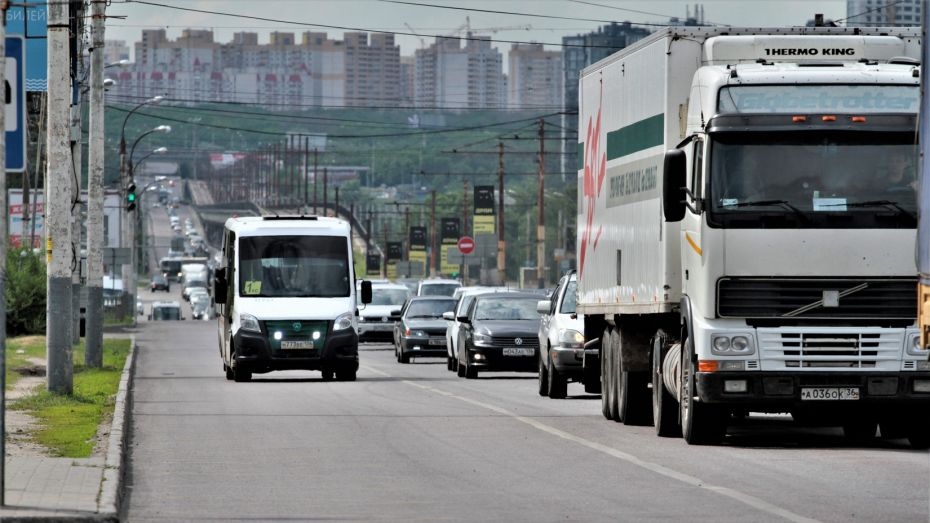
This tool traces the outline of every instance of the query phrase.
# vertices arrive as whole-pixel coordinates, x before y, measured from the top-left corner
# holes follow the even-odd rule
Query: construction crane
[[[420,33],[408,24],[409,23],[404,22],[404,26],[412,33],[416,34],[418,38],[420,41],[420,48],[423,49],[427,48],[426,42],[424,38],[421,36],[419,36]]]
[[[458,36],[463,33],[467,34],[477,32],[488,32],[495,34],[500,31],[515,30],[532,30],[532,24],[525,24],[510,26],[479,28],[472,28],[470,22],[470,17],[466,17],[465,23],[455,29],[446,36]]]

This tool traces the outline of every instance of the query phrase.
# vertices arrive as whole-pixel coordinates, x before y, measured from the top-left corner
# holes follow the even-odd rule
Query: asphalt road
[[[319,373],[295,371],[257,375],[252,383],[233,383],[223,377],[214,323],[186,321],[141,323],[134,397],[131,459],[126,504],[128,521],[384,520],[389,521],[638,521],[642,520],[763,521],[929,521],[930,454],[908,450],[903,442],[881,442],[870,448],[848,448],[837,430],[800,429],[784,418],[753,419],[732,431],[720,447],[690,447],[681,440],[656,438],[652,427],[628,427],[602,419],[598,397],[584,394],[581,385],[569,385],[569,400],[552,400],[535,395],[535,375],[488,374],[475,381],[458,378],[439,360],[416,360],[408,366],[396,363],[390,345],[364,345],[357,382],[322,382]]]

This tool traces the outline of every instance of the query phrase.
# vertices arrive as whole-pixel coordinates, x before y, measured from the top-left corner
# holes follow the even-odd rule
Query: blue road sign
[[[25,78],[24,87],[26,91],[47,91],[47,6],[45,1],[39,6],[37,2],[30,6],[12,6],[7,9],[7,35],[21,35],[25,40],[26,55],[29,59],[25,66]]]
[[[5,99],[5,117],[6,171],[11,172],[22,172],[25,168],[26,151],[24,74],[25,58],[25,45],[24,38],[20,36],[8,36],[6,40],[6,61],[5,74],[6,82],[3,87]]]

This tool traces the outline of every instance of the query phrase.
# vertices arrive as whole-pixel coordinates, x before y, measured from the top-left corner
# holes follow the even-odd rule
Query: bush
[[[44,334],[46,329],[46,266],[40,254],[33,253],[31,249],[17,248],[9,248],[7,256],[7,276],[5,301],[7,314],[7,336],[14,336],[34,334]]]

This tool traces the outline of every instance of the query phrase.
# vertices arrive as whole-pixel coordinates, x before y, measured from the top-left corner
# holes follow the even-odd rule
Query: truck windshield
[[[243,297],[346,297],[350,296],[349,251],[347,238],[336,236],[264,236],[260,237],[242,237],[239,241],[240,256],[239,291]]]
[[[712,138],[709,173],[708,223],[712,226],[734,228],[916,228],[917,151],[913,132],[831,132],[806,132],[765,132],[717,133]]]

